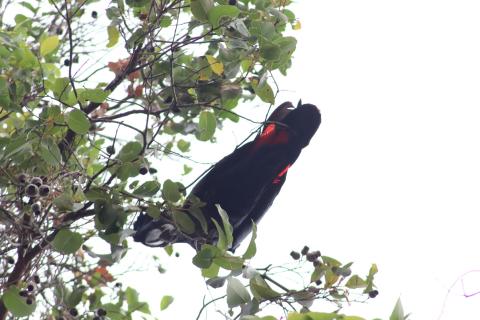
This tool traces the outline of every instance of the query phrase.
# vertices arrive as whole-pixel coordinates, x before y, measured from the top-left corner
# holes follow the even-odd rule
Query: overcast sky
[[[397,298],[401,297],[406,311],[412,313],[412,319],[466,319],[480,315],[480,294],[464,298],[480,290],[479,214],[480,210],[480,1],[429,1],[421,0],[385,1],[350,1],[298,1],[294,11],[302,22],[302,29],[294,34],[299,41],[292,68],[286,78],[278,78],[282,92],[277,101],[302,99],[320,107],[323,122],[316,136],[289,172],[287,182],[274,205],[259,225],[258,252],[253,264],[288,261],[288,252],[308,244],[344,262],[355,261],[354,271],[366,273],[371,262],[377,263],[379,270],[376,283],[381,295],[365,304],[355,305],[345,309],[345,313],[387,319]],[[201,303],[204,286],[199,275],[189,261],[193,253],[191,249],[179,246],[181,258],[165,260],[166,274],[135,274],[130,278],[157,311],[162,294],[172,294],[177,299],[161,318],[194,319]],[[235,143],[227,142],[217,150],[228,153]],[[248,134],[246,130],[234,133],[239,142]],[[219,151],[209,161],[220,158],[224,155]],[[208,319],[221,318],[209,312]],[[154,251],[146,250],[140,253],[146,255]]]

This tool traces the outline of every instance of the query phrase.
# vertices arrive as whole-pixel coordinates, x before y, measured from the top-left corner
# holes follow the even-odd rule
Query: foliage
[[[297,41],[286,33],[301,26],[290,8],[290,0],[198,0],[182,1],[178,0],[52,1],[28,1],[0,4],[0,200],[1,242],[0,291],[0,319],[30,315],[48,319],[70,318],[80,314],[86,319],[131,319],[133,314],[150,314],[150,307],[140,299],[136,289],[119,286],[110,272],[111,265],[120,264],[128,249],[128,238],[131,234],[130,223],[138,213],[145,212],[156,218],[167,211],[179,230],[189,234],[193,223],[182,207],[186,188],[173,177],[160,181],[153,159],[174,155],[187,158],[191,143],[215,142],[217,131],[225,121],[239,122],[240,117],[235,110],[239,103],[256,97],[271,104],[276,100],[272,72],[287,73]],[[244,319],[263,319],[255,315],[262,304],[275,303],[287,306],[297,302],[305,308],[314,299],[330,299],[338,304],[348,299],[349,291],[359,289],[367,295],[375,291],[373,281],[377,268],[373,265],[367,277],[350,275],[350,264],[343,264],[334,259],[318,255],[313,261],[309,285],[299,289],[274,291],[268,268],[248,278],[248,290],[238,277],[243,267],[255,254],[255,231],[247,251],[240,257],[226,251],[232,239],[227,213],[223,213],[223,226],[217,225],[220,236],[217,245],[205,244],[192,261],[212,285],[227,281],[227,304],[233,309],[240,307]],[[290,313],[289,319],[328,319],[317,313]],[[99,241],[108,242],[110,254],[96,254],[93,246]],[[172,303],[174,297],[164,296],[161,300],[162,311]],[[191,214],[204,225],[202,218],[192,205]],[[185,175],[192,169],[182,162]],[[221,270],[227,270],[228,276],[220,276]],[[309,260],[306,252],[300,260]]]

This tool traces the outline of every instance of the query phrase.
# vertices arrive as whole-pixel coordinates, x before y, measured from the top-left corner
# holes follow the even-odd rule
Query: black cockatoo
[[[208,235],[202,232],[200,226],[196,228],[206,242],[216,242],[217,231],[210,219],[215,219],[221,226],[221,219],[215,205],[219,204],[227,213],[233,229],[233,242],[231,250],[235,250],[241,242],[252,230],[252,221],[258,223],[273,202],[283,186],[289,169],[299,156],[303,148],[307,146],[321,123],[321,117],[318,108],[311,104],[304,104],[300,101],[295,109],[291,102],[286,102],[277,107],[267,120],[262,130],[253,141],[247,143],[230,154],[217,163],[196,185],[190,193],[198,198],[206,205],[200,209],[208,222]],[[134,240],[153,247],[164,246],[174,242],[187,242],[198,250],[198,244],[176,231],[174,226],[166,219],[153,220],[150,216],[143,214],[137,220],[134,225],[135,233]],[[188,210],[188,199],[184,208]]]

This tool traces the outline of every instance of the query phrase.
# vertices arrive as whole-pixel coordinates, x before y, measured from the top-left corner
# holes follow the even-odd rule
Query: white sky
[[[454,281],[467,271],[480,270],[479,236],[480,152],[478,143],[480,135],[480,1],[377,0],[345,1],[298,1],[295,11],[302,23],[302,30],[294,34],[299,40],[293,66],[287,78],[279,79],[282,92],[277,102],[302,99],[320,106],[323,122],[316,136],[290,171],[286,184],[273,206],[259,226],[258,253],[254,265],[270,262],[288,261],[288,252],[307,244],[344,262],[355,261],[353,270],[365,274],[371,262],[377,263],[380,270],[376,282],[381,295],[368,303],[347,308],[346,313],[387,319],[397,298],[401,297],[406,311],[412,313],[412,319],[472,319],[480,314],[480,295],[464,298],[461,282]],[[179,246],[182,257],[164,261],[168,274],[146,273],[133,274],[130,279],[157,311],[161,295],[172,294],[176,299],[169,309],[159,314],[160,318],[194,319],[201,305],[204,286],[198,272],[189,262],[193,250]],[[467,295],[480,290],[480,271],[464,277],[464,285]],[[208,319],[221,318],[209,312]],[[144,256],[157,251],[143,250]],[[245,136],[236,132],[238,141]],[[140,257],[139,264],[149,259]]]

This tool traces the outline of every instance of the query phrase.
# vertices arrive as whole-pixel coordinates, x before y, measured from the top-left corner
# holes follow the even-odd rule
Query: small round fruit
[[[96,313],[97,315],[102,317],[107,315],[107,311],[105,309],[101,308],[100,308],[98,309],[97,309]]]
[[[30,184],[33,184],[37,186],[38,187],[43,184],[43,180],[39,177],[34,177],[30,180]]]
[[[305,255],[309,252],[309,248],[308,246],[304,246],[301,251],[302,256],[303,255]]]
[[[10,264],[14,264],[15,262],[14,258],[9,256],[8,258],[7,256],[7,263]]]
[[[158,172],[157,169],[153,168],[149,168],[149,172],[150,174],[154,174]]]
[[[229,5],[236,5],[237,3],[237,1],[235,0],[229,0]]]
[[[49,195],[50,193],[50,186],[48,185],[41,185],[39,188],[39,194],[41,197],[45,197]]]
[[[64,62],[64,66],[70,66],[71,62],[69,59],[65,59]]]
[[[107,145],[106,152],[110,155],[116,154],[115,153],[115,147],[112,145],[108,146]]]
[[[97,19],[98,17],[98,12],[96,11],[92,11],[91,16],[93,17],[91,18]]]
[[[27,291],[25,290],[21,290],[19,293],[20,296],[23,297],[27,297],[29,295]]]
[[[78,310],[75,308],[71,308],[69,311],[70,315],[72,315],[74,317],[78,316]]]
[[[36,197],[38,195],[39,189],[35,184],[28,184],[25,190],[27,196],[32,197]]]
[[[29,305],[33,304],[33,299],[31,298],[27,298],[25,301],[27,305]]]
[[[145,166],[141,166],[139,170],[139,173],[143,175],[147,174],[148,172],[148,168]]]
[[[379,294],[378,290],[373,290],[368,293],[368,294],[370,298],[374,298]]]
[[[298,252],[294,251],[293,250],[290,254],[291,257],[295,260],[299,260],[301,256]]]
[[[25,184],[27,180],[27,176],[23,173],[19,174],[17,177],[17,181],[21,184]]]
[[[312,262],[314,262],[317,258],[317,257],[314,253],[310,253],[310,252],[306,254],[306,257],[307,261]]]
[[[34,275],[33,278],[34,282],[37,284],[41,283],[40,282],[40,277],[38,275]]]
[[[36,214],[41,212],[41,204],[37,202],[35,203],[33,203],[31,207],[33,213],[34,212]]]
[[[34,284],[31,283],[27,285],[27,291],[31,292],[34,291],[35,287]]]

